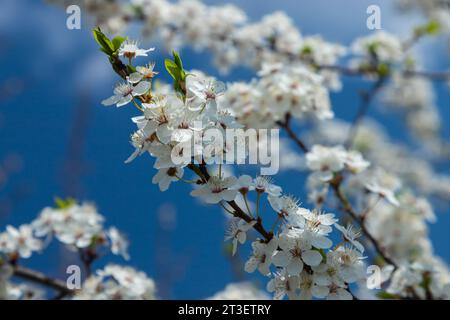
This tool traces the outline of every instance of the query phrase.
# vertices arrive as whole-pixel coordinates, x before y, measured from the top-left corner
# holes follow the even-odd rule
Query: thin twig
[[[66,284],[60,280],[54,279],[40,272],[31,269],[16,265],[14,268],[14,276],[16,276],[36,283],[59,291],[59,295],[69,295],[74,293],[74,291],[67,288]]]
[[[254,218],[244,212],[234,200],[232,201],[227,201],[228,205],[234,210],[232,214],[236,217],[241,219],[249,223],[255,220]],[[196,173],[203,181],[204,184],[210,179],[210,175],[205,165],[201,164],[197,166],[193,164],[189,164],[188,168]],[[269,242],[273,237],[273,233],[266,230],[262,224],[261,218],[258,218],[256,224],[252,227],[263,237],[266,242]]]
[[[393,265],[396,270],[398,268],[397,264],[389,257],[386,254],[376,239],[370,233],[365,225],[363,220],[361,219],[343,193],[340,187],[341,181],[340,179],[336,179],[331,185],[334,191],[336,196],[340,202],[344,211],[349,214],[349,215],[354,221],[358,223],[362,231],[366,237],[371,243],[374,247],[377,253],[389,264]]]
[[[291,117],[290,114],[287,114],[284,121],[277,121],[277,125],[278,125],[285,130],[291,139],[301,148],[304,153],[306,153],[308,152],[308,148],[307,147],[297,136],[290,126],[290,121]]]
[[[351,124],[347,139],[344,146],[348,149],[348,148],[352,147],[354,139],[357,133],[358,128],[368,111],[371,103],[377,93],[383,85],[386,79],[385,77],[380,77],[376,83],[372,86],[370,90],[361,93],[361,102],[356,115]]]

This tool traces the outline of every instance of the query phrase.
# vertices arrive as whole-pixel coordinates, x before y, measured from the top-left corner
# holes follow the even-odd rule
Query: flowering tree
[[[450,299],[450,275],[445,264],[435,255],[428,234],[427,222],[436,221],[431,202],[450,197],[450,177],[435,172],[431,160],[444,159],[450,155],[448,143],[440,136],[439,111],[435,104],[432,81],[448,81],[450,74],[422,70],[410,49],[421,39],[448,31],[439,1],[400,1],[402,5],[421,8],[430,20],[414,29],[409,38],[403,40],[382,30],[355,40],[349,48],[326,41],[319,36],[303,36],[284,13],[279,12],[263,17],[259,22],[248,22],[244,12],[232,5],[209,7],[196,0],[186,0],[175,3],[163,0],[141,0],[126,4],[116,1],[84,1],[85,7],[100,27],[93,30],[94,38],[122,82],[115,87],[113,95],[101,102],[104,106],[133,107],[138,114],[131,119],[137,128],[130,138],[134,150],[126,162],[148,153],[154,160],[155,173],[153,181],[163,193],[175,182],[185,183],[187,192],[208,204],[219,206],[230,218],[225,240],[231,242],[233,255],[247,241],[247,233],[254,232],[259,236],[251,243],[252,253],[242,268],[249,273],[258,272],[267,278],[267,290],[276,299],[313,299],[352,299],[356,297],[355,290],[379,287],[378,297],[394,299]],[[2,254],[1,295],[8,298],[21,297],[31,289],[19,288],[8,281],[12,274],[56,289],[58,298],[105,299],[147,299],[155,297],[154,283],[146,275],[128,267],[110,265],[87,278],[80,288],[68,288],[65,284],[23,267],[19,262],[42,248],[52,237],[78,251],[89,276],[91,263],[106,252],[122,255],[127,260],[127,243],[116,228],[104,229],[102,218],[91,205],[59,200],[56,208],[45,208],[36,220],[17,229],[10,226],[0,237],[0,250]],[[308,188],[308,200],[301,204],[295,196],[288,195],[267,175],[234,174],[228,160],[230,154],[235,156],[235,138],[243,144],[250,137],[235,135],[232,140],[221,140],[229,131],[242,132],[251,129],[282,130],[297,146],[301,155],[288,164],[310,172],[306,180],[298,182]],[[166,47],[176,50],[185,45],[211,52],[219,69],[224,72],[237,65],[245,65],[255,69],[257,77],[250,82],[224,83],[200,71],[189,69],[189,65],[175,50],[162,67],[146,60],[156,48],[142,49],[137,42],[117,34],[133,21],[141,21],[144,35],[162,41]],[[408,147],[394,143],[375,121],[367,119],[367,111],[378,95],[387,106],[404,113],[405,124],[427,157],[419,155]],[[342,76],[356,77],[371,82],[369,90],[361,92],[358,112],[351,124],[335,118],[329,92],[343,90]],[[240,284],[230,286],[213,298],[262,298],[266,294]],[[253,142],[241,155],[244,161],[272,142],[256,130]],[[160,72],[167,72],[174,80],[170,85],[155,81]],[[375,283],[368,282],[368,267],[376,271]],[[282,142],[282,159],[294,151]],[[277,152],[276,146],[271,143],[270,152]],[[340,63],[349,56],[349,64]]]

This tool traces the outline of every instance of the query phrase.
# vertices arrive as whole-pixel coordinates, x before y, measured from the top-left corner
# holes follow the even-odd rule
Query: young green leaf
[[[114,52],[118,51],[122,44],[127,38],[125,37],[119,36],[117,36],[113,38],[112,43],[114,50]]]
[[[69,207],[75,204],[76,202],[76,200],[72,198],[63,199],[58,197],[55,197],[55,201],[54,199],[56,206],[60,209],[64,209]]]
[[[172,53],[173,55],[175,64],[179,67],[180,70],[183,70],[183,67],[181,59],[178,53],[174,51]]]
[[[98,28],[93,30],[93,34],[94,38],[101,48],[100,50],[107,54],[107,55],[111,55],[115,52],[113,44],[106,35],[102,32],[100,28]]]
[[[171,60],[167,59],[165,61],[165,66],[170,75],[172,76],[175,81],[177,81],[181,79],[181,72],[177,64]]]

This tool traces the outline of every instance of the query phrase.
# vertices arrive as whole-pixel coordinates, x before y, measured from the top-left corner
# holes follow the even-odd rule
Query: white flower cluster
[[[364,66],[369,66],[380,63],[385,63],[390,64],[400,62],[403,57],[403,47],[402,42],[394,35],[381,30],[366,36],[356,39],[351,46],[352,53],[363,57],[358,58],[351,63],[359,67]]]
[[[87,203],[68,203],[67,207],[57,208],[48,207],[43,209],[38,218],[33,221],[31,225],[35,235],[39,237],[54,237],[61,242],[76,250],[92,247],[108,245],[112,253],[118,255],[122,255],[125,259],[129,259],[127,251],[128,242],[118,230],[114,227],[105,230],[103,224],[104,219],[102,215],[98,213],[96,208],[93,204]]]
[[[284,121],[288,114],[297,119],[302,119],[313,116],[318,119],[328,119],[333,117],[328,91],[323,84],[323,78],[301,65],[266,64],[259,73],[260,78],[249,83],[238,82],[229,85],[228,89],[221,99],[222,103],[233,112],[240,123],[250,128],[270,128],[275,127],[278,121]]]
[[[428,229],[427,222],[435,222],[436,218],[429,202],[423,198],[416,198],[412,193],[404,192],[399,197],[399,206],[395,207],[390,205],[381,203],[374,208],[371,214],[367,215],[367,228],[385,249],[389,256],[393,258],[400,267],[393,272],[391,282],[387,288],[387,292],[402,297],[409,297],[413,291],[415,298],[427,299],[431,297],[445,299],[450,299],[450,272],[445,264],[433,254],[433,247],[428,235]]]
[[[397,264],[398,268],[394,271],[392,266],[386,266],[386,273],[392,273],[392,279],[387,288],[387,292],[397,297],[409,297],[425,299],[430,297],[447,299],[450,286],[450,274],[447,268],[433,253],[433,248],[429,238],[427,222],[435,222],[436,218],[431,204],[424,198],[418,197],[409,190],[402,187],[402,182],[398,177],[378,167],[368,168],[368,164],[357,152],[359,161],[359,174],[353,175],[349,178],[345,186],[346,194],[351,195],[363,204],[362,209],[366,208],[365,216],[361,216],[368,231],[383,249],[385,254]],[[321,184],[317,180],[327,182],[336,179],[336,174],[342,172],[345,165],[345,152],[342,147],[324,147],[316,144],[306,156],[307,167],[314,171],[310,178],[310,186],[314,187],[310,193],[310,199],[318,205],[325,201],[328,191],[327,187],[320,188]],[[355,247],[360,246],[354,243],[355,233],[351,228],[343,231],[346,239],[353,242]],[[379,202],[379,198],[387,201]],[[426,288],[422,285],[428,283]]]
[[[10,279],[13,275],[13,268],[8,264],[0,264],[0,300],[42,300],[45,296],[45,292],[42,288],[24,283],[16,284],[11,282]]]
[[[426,18],[439,22],[441,28],[448,33],[450,30],[450,13],[449,6],[447,1],[437,0],[397,0],[400,7],[405,11],[404,9],[414,10],[418,10],[424,14]]]
[[[359,128],[353,140],[354,149],[361,151],[365,159],[367,159],[372,163],[374,168],[380,167],[397,177],[409,186],[414,188],[419,194],[446,199],[450,199],[450,176],[443,173],[437,173],[429,162],[427,158],[422,158],[416,153],[405,146],[391,141],[384,130],[381,125],[370,119],[370,121],[366,120]],[[317,127],[309,132],[306,139],[309,145],[317,144],[332,145],[338,145],[344,143],[348,136],[350,126],[346,123],[339,120],[334,119],[318,123]],[[425,156],[430,157],[429,152]]]
[[[232,283],[227,285],[222,291],[218,292],[207,300],[267,300],[271,298],[264,292],[260,290],[253,284],[249,282],[241,282],[239,283]]]
[[[83,285],[83,287],[74,297],[75,300],[154,300],[156,297],[156,289],[154,281],[148,277],[145,273],[137,271],[131,267],[126,267],[110,264],[103,269],[97,271],[97,274],[88,278]]]
[[[328,65],[335,64],[339,58],[346,53],[345,47],[324,40],[318,36],[303,37],[291,19],[284,13],[278,11],[265,16],[259,21],[253,23],[249,22],[245,12],[233,5],[209,6],[198,0],[182,0],[175,2],[164,0],[132,0],[131,5],[124,5],[120,1],[102,0],[87,0],[82,3],[83,11],[94,17],[96,24],[113,34],[124,30],[131,21],[144,21],[143,34],[161,39],[167,48],[171,49],[187,45],[191,46],[198,50],[208,49],[214,54],[216,63],[220,70],[226,71],[231,67],[237,65],[245,65],[260,69],[263,63],[289,62],[293,59],[303,60],[312,65]],[[335,72],[325,71],[323,73],[330,87],[337,89],[341,86]],[[48,0],[66,6],[71,2],[66,0]]]
[[[15,227],[8,225],[5,232],[0,233],[0,254],[4,254],[9,255],[10,259],[15,260],[19,258],[30,258],[33,252],[41,250],[43,245],[41,240],[37,239],[33,233],[33,228],[29,225],[21,225],[17,230]]]
[[[287,196],[276,197],[268,196],[272,207],[283,220],[282,231],[268,242],[259,240],[252,243],[253,252],[245,267],[246,272],[253,272],[257,270],[262,274],[271,278],[267,286],[268,291],[274,292],[274,299],[281,299],[286,295],[291,299],[309,299],[316,298],[339,299],[346,300],[352,298],[347,285],[365,279],[364,257],[362,254],[365,248],[356,240],[358,233],[351,233],[350,237],[348,230],[336,225],[339,230],[343,231],[344,239],[343,243],[332,248],[332,241],[328,238],[336,221],[333,214],[325,213],[315,210],[311,211],[298,206],[295,200]],[[270,271],[271,264],[277,269],[274,273]]]
[[[259,71],[264,64],[282,63],[286,65],[299,64],[322,76],[322,84],[333,90],[341,90],[341,84],[338,71],[332,67],[348,52],[356,56],[350,63],[354,68],[362,71],[367,76],[377,78],[381,75],[391,74],[394,64],[402,70],[408,46],[394,35],[384,31],[375,32],[355,40],[348,50],[343,46],[325,41],[319,36],[303,36],[290,18],[281,12],[274,12],[253,23],[249,22],[244,12],[233,5],[209,6],[197,0],[183,0],[174,3],[166,0],[134,0],[131,5],[124,5],[118,1],[89,0],[84,3],[84,10],[96,18],[97,24],[114,33],[122,30],[133,20],[144,22],[144,35],[160,37],[168,48],[190,45],[199,50],[207,49],[213,53],[217,65],[222,71],[236,65],[248,65]],[[408,126],[416,136],[427,138],[428,148],[437,152],[442,149],[443,142],[439,137],[440,116],[436,106],[422,104],[427,108],[416,109],[405,118]],[[409,7],[419,7],[435,20],[450,30],[450,10],[438,0],[423,1],[409,0],[400,0]],[[247,111],[261,111],[258,115],[246,114],[256,122],[270,116],[264,103],[262,109],[257,108],[252,93],[256,93],[246,84],[239,83],[231,87],[235,95],[245,95],[238,106],[247,106]],[[327,118],[330,114],[326,107],[319,106],[318,114]],[[411,100],[409,96],[395,99],[398,105],[403,105]],[[398,90],[398,80],[394,79],[388,86]],[[421,83],[421,78],[413,77],[408,86],[413,82]],[[65,5],[69,3],[65,0],[50,0]],[[293,104],[298,104],[294,93]],[[285,104],[290,97],[284,100]]]
[[[206,173],[208,160],[194,152],[194,159],[206,168],[202,171],[195,163],[174,164],[172,155],[187,151],[179,147],[180,142],[190,140],[194,134],[212,127],[220,129],[240,126],[230,112],[237,113],[238,107],[227,109],[230,99],[223,84],[196,72],[191,72],[180,86],[186,92],[176,95],[164,88],[158,92],[150,90],[143,93],[135,104],[143,115],[131,119],[138,125],[138,130],[131,138],[136,151],[129,160],[145,152],[156,158],[154,167],[159,170],[153,181],[159,184],[161,190],[166,190],[172,181],[181,180],[185,167],[189,165],[189,169],[198,168],[199,186],[190,194],[210,204],[219,204],[236,218],[231,221],[225,240],[232,240],[234,255],[238,244],[244,244],[250,229],[257,229],[261,197],[265,194],[275,213],[277,230],[265,234],[265,239],[252,242],[253,254],[244,268],[249,272],[257,270],[271,278],[267,289],[274,292],[277,299],[283,298],[286,294],[292,299],[298,298],[309,299],[313,297],[335,299],[351,299],[352,295],[348,291],[348,285],[364,278],[363,246],[355,239],[360,235],[352,229],[339,228],[344,234],[344,243],[331,249],[333,242],[328,238],[336,221],[333,214],[325,214],[316,210],[311,211],[300,207],[293,198],[282,194],[282,188],[271,183],[269,178],[260,176],[253,179],[246,174],[237,178],[221,171],[213,176]],[[278,113],[270,116],[272,124],[290,114],[295,117],[300,117],[311,112],[320,118],[330,117],[328,94],[322,85],[320,78],[301,66],[282,71],[279,64],[265,66],[260,74],[262,78],[257,85],[266,97],[257,103],[267,103],[267,110],[278,108]],[[365,169],[369,164],[356,152],[345,152],[343,148],[336,149],[336,160],[316,146],[309,162],[319,170],[337,171],[346,169],[356,173]],[[244,201],[248,215],[244,220],[235,210],[239,194]],[[247,201],[251,192],[256,196],[256,214],[251,212]],[[134,88],[148,79],[129,85]],[[272,263],[276,269],[272,275],[270,268]],[[332,162],[343,161],[335,166]],[[216,155],[221,157],[225,150]],[[228,204],[234,212],[227,209]],[[328,160],[330,167],[325,168]],[[237,115],[237,121],[242,119]],[[216,98],[223,94],[223,98]]]
[[[370,163],[364,159],[362,155],[357,151],[348,151],[341,145],[330,147],[317,144],[306,154],[306,166],[312,173],[308,176],[309,200],[319,206],[321,206],[324,202],[328,193],[330,184],[335,182],[336,178],[341,179],[343,174],[348,173],[353,175],[357,175],[364,171],[369,167]]]
[[[114,226],[104,230],[103,216],[98,213],[94,205],[90,203],[78,203],[72,199],[65,200],[57,199],[57,208],[45,207],[32,223],[23,225],[16,229],[12,226],[7,226],[6,231],[0,234],[0,299],[14,300],[37,299],[45,299],[47,292],[39,288],[25,283],[16,284],[10,280],[15,273],[15,267],[21,263],[20,258],[30,258],[33,252],[42,251],[53,237],[73,250],[83,253],[88,250],[94,259],[106,253],[100,251],[105,249],[109,250],[114,254],[129,258],[127,250],[128,242]],[[155,290],[153,281],[141,273],[135,271],[131,268],[112,265],[98,272],[98,277],[91,277],[87,279],[77,298],[88,299],[114,298],[131,299],[153,299]]]
[[[435,98],[432,84],[429,80],[422,78],[404,76],[396,72],[392,78],[391,83],[387,86],[383,97],[385,102],[388,106],[393,107],[405,112],[406,116],[406,123],[412,134],[416,137],[425,141],[435,140],[439,139],[439,135],[441,127],[441,118],[439,112],[435,104]],[[425,147],[430,143],[424,143]]]

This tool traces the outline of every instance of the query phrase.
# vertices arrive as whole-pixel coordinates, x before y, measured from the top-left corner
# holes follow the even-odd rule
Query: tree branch
[[[289,113],[286,116],[284,121],[277,121],[276,123],[282,128],[286,131],[289,136],[300,148],[304,153],[308,153],[308,149],[306,145],[297,136],[290,126],[290,122],[291,116]]]
[[[344,211],[349,214],[352,219],[359,224],[361,230],[374,247],[377,253],[389,264],[393,265],[396,270],[398,268],[397,264],[389,257],[386,254],[383,249],[378,242],[370,233],[366,227],[362,218],[360,218],[350,203],[342,192],[340,185],[342,181],[341,177],[335,178],[335,179],[335,180],[331,182],[331,186],[333,189],[336,196],[340,202]]]
[[[205,164],[200,164],[198,167],[193,164],[188,164],[188,168],[197,174],[203,181],[205,184],[210,179],[210,175]],[[250,222],[254,221],[254,218],[245,213],[234,200],[232,201],[226,201],[231,207],[234,211],[233,215],[238,218],[239,218],[249,223]],[[260,235],[264,237],[265,241],[268,242],[273,238],[273,233],[266,230],[262,224],[261,218],[259,217],[256,223],[253,227]]]
[[[16,276],[33,282],[53,289],[59,291],[59,295],[61,298],[67,295],[70,295],[74,293],[74,291],[67,288],[66,284],[63,281],[51,278],[40,272],[31,269],[16,265],[14,268],[14,276]]]
[[[359,126],[369,109],[371,103],[377,93],[383,85],[386,79],[385,77],[380,77],[377,81],[371,88],[369,91],[361,93],[361,103],[359,107],[356,115],[352,122],[345,145],[347,149],[351,148],[356,134]]]

